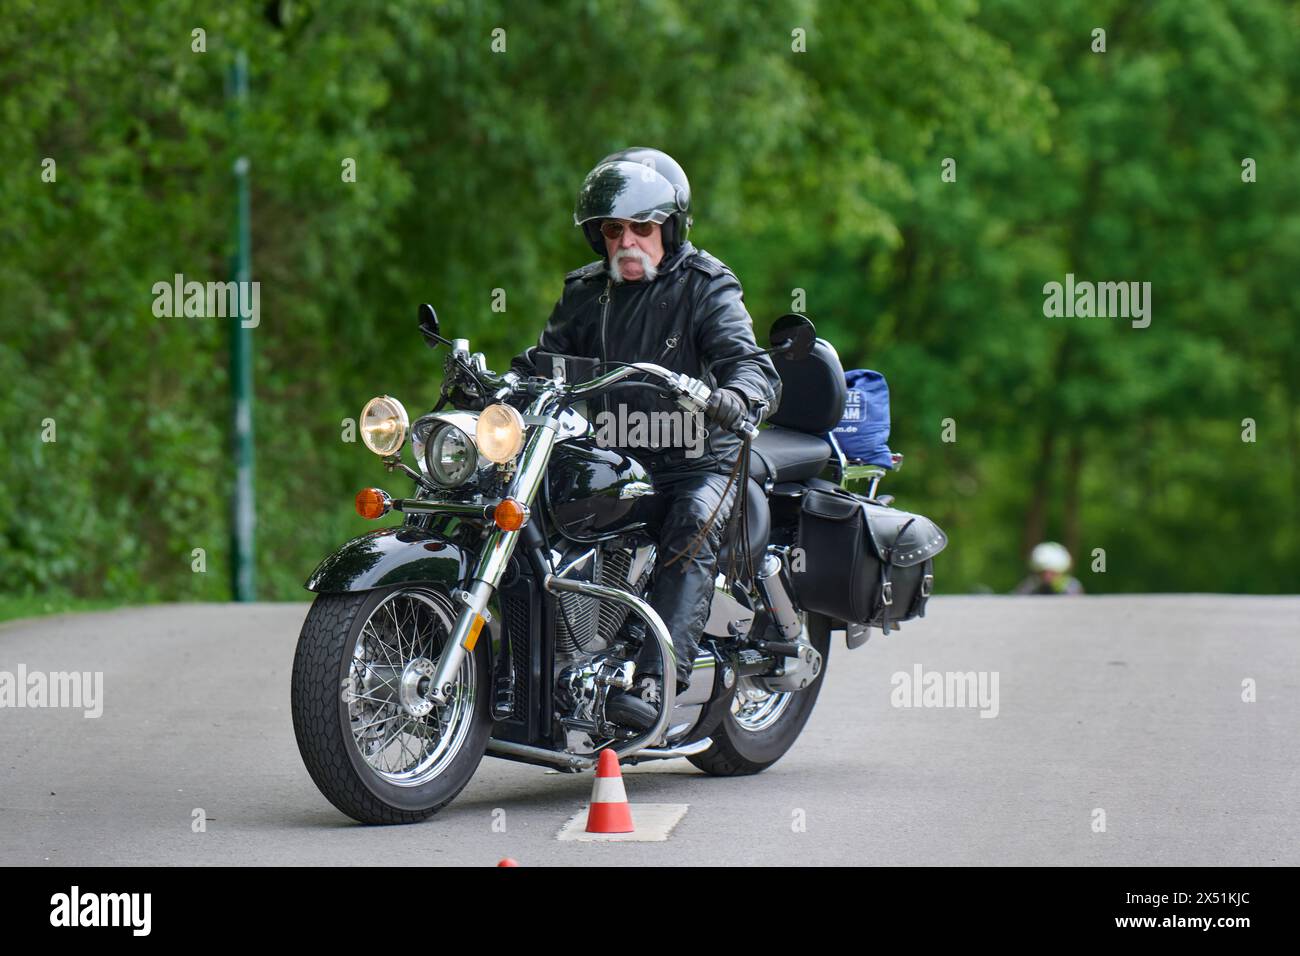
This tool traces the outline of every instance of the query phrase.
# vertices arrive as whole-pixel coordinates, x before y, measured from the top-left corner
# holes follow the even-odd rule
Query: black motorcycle
[[[772,765],[793,745],[813,710],[826,668],[832,630],[844,627],[849,648],[860,646],[872,625],[888,630],[922,613],[933,582],[931,559],[947,540],[928,519],[895,510],[876,490],[884,469],[850,465],[830,433],[844,413],[846,386],[839,358],[804,316],[786,315],[773,325],[769,349],[783,382],[782,402],[764,430],[745,420],[735,430],[747,441],[731,479],[743,482],[721,555],[714,596],[687,692],[676,694],[674,648],[663,621],[644,598],[651,588],[656,542],[643,514],[655,487],[648,470],[624,451],[599,445],[585,412],[588,402],[624,387],[653,387],[687,413],[700,414],[711,392],[706,382],[647,363],[621,364],[581,382],[568,382],[571,371],[593,368],[586,358],[541,356],[532,376],[492,373],[464,339],[443,339],[432,307],[421,306],[420,329],[428,344],[449,346],[439,407],[411,423],[401,403],[385,395],[367,402],[358,427],[368,448],[416,484],[410,498],[367,487],[356,496],[357,512],[370,519],[401,511],[405,521],[355,538],[323,561],[305,585],[317,595],[300,635],[292,673],[292,712],[299,749],[313,780],[336,808],[366,824],[422,821],[450,802],[468,783],[484,754],[575,772],[591,769],[605,747],[627,762],[683,757],[712,775],[754,774]],[[605,713],[608,693],[632,688],[639,656],[647,647],[661,654],[663,683],[656,720],[648,730],[622,726]],[[858,479],[869,483],[863,495],[845,490]],[[400,459],[409,443],[417,468]]]

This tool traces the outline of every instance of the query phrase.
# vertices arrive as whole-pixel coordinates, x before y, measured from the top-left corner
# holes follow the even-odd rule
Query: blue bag
[[[887,444],[890,428],[889,390],[884,375],[871,370],[856,369],[845,372],[847,388],[845,408],[841,421],[833,430],[833,435],[849,461],[892,468],[891,452]]]

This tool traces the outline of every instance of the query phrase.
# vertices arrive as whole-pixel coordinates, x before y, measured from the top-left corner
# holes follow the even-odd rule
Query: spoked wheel
[[[729,713],[724,716],[712,734],[713,744],[706,751],[687,758],[696,766],[712,775],[734,776],[758,773],[777,762],[792,746],[810,717],[819,694],[829,654],[830,632],[829,620],[819,615],[804,614],[804,626],[810,642],[822,655],[822,670],[806,689],[795,691],[773,691],[766,688],[760,678],[745,677],[738,680]]]
[[[446,594],[415,586],[388,590],[318,596],[304,624],[295,658],[292,683],[292,710],[298,747],[309,772],[324,795],[343,812],[364,823],[409,823],[425,819],[452,800],[469,781],[483,756],[491,725],[487,699],[488,670],[486,634],[453,678],[453,690],[446,706],[435,707],[429,698],[432,678],[455,623],[456,612]]]

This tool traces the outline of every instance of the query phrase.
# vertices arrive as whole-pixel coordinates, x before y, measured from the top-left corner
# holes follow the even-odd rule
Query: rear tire
[[[739,776],[756,774],[773,765],[792,747],[812,713],[827,669],[830,641],[830,620],[819,615],[808,614],[806,618],[809,642],[822,656],[821,671],[806,689],[789,693],[789,699],[770,723],[763,723],[761,699],[755,720],[743,721],[736,714],[737,703],[725,714],[712,734],[713,745],[699,754],[688,757],[690,762],[707,773],[717,776]],[[745,699],[745,688],[738,685],[736,694],[737,701]],[[772,710],[782,706],[780,701],[772,700]]]
[[[483,635],[454,678],[459,693],[447,707],[418,718],[402,708],[402,700],[419,702],[413,690],[421,675],[412,669],[436,664],[456,619],[456,609],[445,593],[419,585],[369,591],[318,595],[304,623],[293,664],[291,706],[296,739],[304,764],[323,795],[337,808],[360,823],[401,824],[423,821],[455,798],[473,776],[484,753],[491,728],[489,704],[488,634]],[[446,718],[447,728],[430,721]]]

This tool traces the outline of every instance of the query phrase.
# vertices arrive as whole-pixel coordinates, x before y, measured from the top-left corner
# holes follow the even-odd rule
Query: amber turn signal
[[[494,507],[493,518],[499,529],[506,531],[517,531],[526,523],[528,516],[528,508],[514,498],[505,498]]]
[[[375,488],[365,488],[358,492],[355,499],[356,512],[362,517],[368,519],[375,519],[381,517],[389,511],[391,499],[388,494],[381,489]]]

